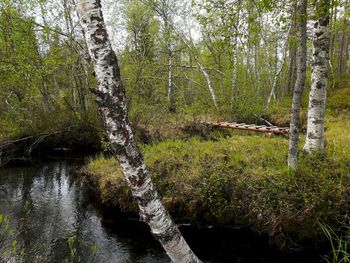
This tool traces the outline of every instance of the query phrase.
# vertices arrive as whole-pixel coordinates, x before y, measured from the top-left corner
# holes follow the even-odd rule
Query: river
[[[0,213],[8,217],[9,227],[3,222],[0,226],[0,261],[7,262],[46,263],[62,262],[125,263],[143,262],[147,263],[170,262],[160,246],[151,236],[146,226],[136,220],[117,220],[102,213],[90,199],[88,192],[82,181],[73,176],[75,170],[81,166],[83,162],[60,160],[34,166],[0,169]],[[267,238],[258,237],[246,228],[241,229],[197,228],[183,225],[180,229],[195,251],[205,262],[269,262],[273,263],[282,262],[319,262],[319,257],[312,253],[282,253],[270,247]]]

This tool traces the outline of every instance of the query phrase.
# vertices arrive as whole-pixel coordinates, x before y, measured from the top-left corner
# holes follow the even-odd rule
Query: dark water
[[[99,262],[103,263],[114,262],[128,263],[137,262],[170,262],[158,243],[154,241],[147,228],[135,220],[117,221],[101,215],[91,203],[86,190],[81,181],[72,176],[73,172],[80,165],[67,161],[59,161],[35,167],[4,169],[0,170],[0,210],[3,215],[7,215],[10,223],[7,231],[4,222],[0,228],[0,262],[26,262],[30,263],[43,262]],[[310,253],[281,253],[269,247],[266,239],[257,237],[247,230],[223,229],[201,229],[182,226],[181,230],[197,254],[207,262],[320,262],[317,255]],[[13,250],[13,240],[17,240],[16,251]]]

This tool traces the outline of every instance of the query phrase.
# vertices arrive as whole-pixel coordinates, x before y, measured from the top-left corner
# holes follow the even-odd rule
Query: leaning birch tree
[[[315,152],[324,150],[324,132],[326,96],[326,88],[328,80],[329,50],[330,46],[329,19],[330,0],[315,0],[316,10],[316,20],[314,25],[313,40],[313,52],[312,54],[313,58],[311,82],[311,89],[309,97],[308,117],[307,124],[307,134],[304,149],[307,153],[312,154]]]
[[[217,111],[219,111],[219,107],[217,102],[217,98],[210,77],[205,68],[200,61],[199,57],[195,54],[193,45],[189,43],[193,42],[192,41],[188,41],[182,33],[183,32],[176,31],[174,28],[174,30],[177,35],[188,49],[191,55],[193,55],[195,61],[198,66],[198,67],[205,78],[207,82],[207,84],[211,97],[213,104],[215,107]]]
[[[120,71],[115,53],[112,49],[107,32],[101,8],[101,0],[77,0],[79,9],[81,13],[81,22],[85,32],[86,40],[89,51],[94,67],[98,83],[98,88],[94,91],[97,97],[98,109],[104,123],[107,135],[110,141],[113,150],[124,172],[125,178],[131,190],[132,194],[139,206],[141,219],[149,225],[154,236],[161,244],[173,262],[190,263],[200,261],[192,251],[182,236],[178,228],[173,221],[161,202],[160,196],[155,189],[148,172],[142,155],[136,144],[135,138],[129,123],[125,99],[125,90],[121,78]]]
[[[306,70],[307,64],[306,60],[307,52],[307,0],[298,0],[298,16],[297,20],[298,26],[298,35],[297,64],[297,77],[294,90],[293,97],[291,113],[290,132],[289,144],[288,161],[288,165],[291,169],[295,170],[297,167],[297,156],[299,140],[300,119],[301,101],[302,93],[304,89],[306,80]]]

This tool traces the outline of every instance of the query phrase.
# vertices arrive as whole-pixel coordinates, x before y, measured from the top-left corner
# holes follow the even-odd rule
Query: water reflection
[[[11,227],[15,233],[16,240],[23,253],[22,259],[17,258],[17,262],[64,262],[69,259],[77,262],[79,256],[81,262],[170,262],[161,249],[150,237],[145,237],[151,242],[144,242],[144,238],[137,238],[137,234],[148,235],[143,229],[127,229],[127,234],[122,231],[113,231],[101,223],[101,219],[93,207],[88,203],[84,187],[71,176],[72,170],[77,167],[64,161],[47,164],[39,168],[23,168],[7,169],[0,171],[0,209],[2,214],[8,215]],[[75,237],[73,247],[78,250],[73,260],[68,243],[70,237]],[[20,255],[20,249],[16,254]],[[1,246],[5,246],[3,241]]]
[[[59,262],[124,263],[166,263],[170,262],[158,243],[155,242],[146,226],[135,221],[116,221],[109,219],[105,214],[103,218],[91,204],[87,194],[87,190],[79,180],[75,180],[72,175],[74,170],[82,164],[60,161],[36,167],[5,169],[0,170],[0,213],[8,215],[11,227],[14,231],[14,237],[7,235],[2,235],[0,223],[0,262],[51,263]],[[258,236],[249,229],[205,228],[184,227],[180,227],[186,239],[199,257],[207,262],[216,263],[248,262],[281,263],[304,263],[321,262],[317,251],[297,253],[282,253],[270,247],[268,239]],[[4,249],[11,251],[15,239],[18,243],[16,253],[6,257]],[[71,249],[77,250],[72,258]],[[71,240],[71,248],[67,241]]]

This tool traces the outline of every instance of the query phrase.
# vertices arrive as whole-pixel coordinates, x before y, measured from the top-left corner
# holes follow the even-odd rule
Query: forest
[[[190,262],[328,262],[333,263],[350,262],[350,60],[350,0],[342,0],[35,0],[0,0],[0,262]]]

